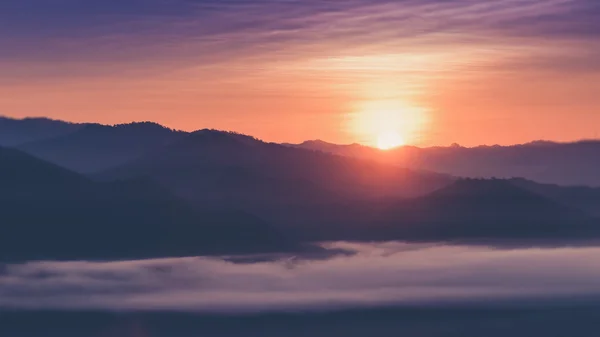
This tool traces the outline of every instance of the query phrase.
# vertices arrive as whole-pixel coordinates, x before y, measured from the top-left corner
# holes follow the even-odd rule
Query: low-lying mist
[[[400,305],[430,305],[477,302],[496,303],[525,300],[559,300],[600,295],[600,247],[492,248],[483,246],[428,244],[411,244],[396,242],[365,244],[337,242],[323,245],[327,248],[349,252],[321,259],[287,256],[249,262],[223,258],[194,257],[127,261],[94,261],[32,262],[0,266],[0,309],[67,309],[136,310],[166,310],[219,313],[238,313],[262,311],[309,311],[327,309],[374,307]]]

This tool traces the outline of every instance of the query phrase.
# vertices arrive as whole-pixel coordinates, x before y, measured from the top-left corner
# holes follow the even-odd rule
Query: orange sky
[[[45,16],[49,31],[41,35],[42,29],[15,21],[13,30],[20,34],[0,33],[0,42],[13,49],[0,55],[0,114],[17,117],[43,116],[74,121],[113,123],[149,120],[179,129],[217,128],[247,133],[268,141],[293,142],[319,138],[330,142],[376,144],[379,136],[392,132],[408,143],[418,145],[446,145],[456,142],[463,145],[520,143],[537,139],[566,140],[600,137],[600,25],[585,14],[599,7],[590,0],[517,0],[481,2],[462,0],[453,2],[429,1],[377,1],[353,0],[334,8],[323,8],[323,3],[311,0],[306,2],[258,1],[243,5],[205,1],[199,7],[162,17],[150,12],[139,18],[116,3],[78,14],[98,19],[90,23],[55,21]],[[100,11],[121,13],[119,21],[105,23]],[[209,4],[215,8],[211,14],[212,26],[201,20]],[[256,16],[266,21],[251,21]]]

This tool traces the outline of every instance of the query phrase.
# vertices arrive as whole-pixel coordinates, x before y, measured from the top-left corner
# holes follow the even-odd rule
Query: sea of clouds
[[[339,242],[324,245],[348,253],[317,259],[286,257],[242,262],[227,258],[194,257],[127,261],[50,261],[0,265],[0,309],[97,309],[120,310],[175,310],[219,313],[290,310],[316,310],[336,308],[354,308],[396,305],[427,304],[484,301],[564,298],[600,295],[600,247],[572,247],[499,249],[482,246],[411,244],[396,242],[365,244]]]

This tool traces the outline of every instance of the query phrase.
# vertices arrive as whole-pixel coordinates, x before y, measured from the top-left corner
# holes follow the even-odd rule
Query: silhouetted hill
[[[561,186],[554,184],[543,184],[520,178],[514,178],[509,181],[515,185],[548,198],[569,206],[581,209],[595,216],[600,216],[600,188],[596,188],[585,186]]]
[[[394,166],[307,150],[290,148],[279,144],[267,143],[245,135],[211,130],[202,130],[193,133],[174,143],[141,159],[101,175],[104,179],[143,176],[149,177],[168,187],[179,195],[197,203],[224,203],[253,207],[269,207],[274,208],[284,205],[309,204],[327,202],[334,200],[362,200],[374,197],[417,195],[424,194],[449,183],[453,179],[444,175],[405,169]]]
[[[319,215],[306,221],[307,227],[298,229],[298,236],[304,235],[315,240],[433,240],[462,240],[565,239],[598,237],[600,233],[600,222],[579,210],[565,206],[547,198],[520,188],[506,180],[494,180],[460,179],[448,186],[422,197],[410,199],[386,199],[368,202],[331,205],[320,210],[308,209],[296,216]]]
[[[18,119],[0,116],[0,146],[14,146],[29,142],[55,137],[72,132],[82,127],[82,124],[78,124],[44,118],[32,118]]]
[[[408,201],[402,205],[384,212],[383,222],[388,222],[387,218],[393,219],[397,227],[393,230],[410,237],[432,239],[491,239],[506,238],[510,239],[521,238],[560,238],[585,237],[591,233],[598,234],[599,223],[580,211],[564,206],[546,198],[517,187],[506,180],[493,180],[461,179],[450,185],[427,196]]]
[[[90,124],[74,132],[50,139],[46,139],[21,145],[19,149],[43,159],[80,173],[89,173],[99,171],[118,166],[133,160],[145,154],[168,144],[182,137],[186,133],[169,129],[155,123],[144,122],[111,126],[96,124]]]
[[[68,170],[55,165],[33,157],[23,152],[17,150],[0,147],[0,195],[9,198],[15,198],[19,196],[28,197],[35,197],[40,196],[47,197],[58,192],[72,193],[77,190],[88,188],[93,184],[88,179]]]
[[[457,181],[448,176],[404,169],[396,166],[263,142],[248,136],[211,130],[201,130],[133,163],[107,173],[105,177],[149,177],[172,189],[179,195],[198,204],[226,204],[250,210],[289,230],[296,236],[307,240],[430,239],[544,238],[581,237],[590,232],[595,224],[589,216],[543,196],[518,187],[507,180],[480,180],[462,179]],[[405,199],[421,195],[415,199]]]
[[[0,243],[0,260],[29,259],[66,259],[156,257],[205,254],[225,254],[281,251],[295,249],[299,247],[257,218],[245,213],[224,209],[219,211],[196,210],[171,195],[161,187],[142,180],[125,182],[95,183],[79,175],[12,149],[0,148]]]
[[[482,146],[470,148],[458,146],[421,148],[408,146],[386,151],[381,151],[373,148],[342,145],[337,146],[330,144],[324,145],[317,142],[308,142],[292,146],[297,147],[315,149],[341,155],[363,158],[410,167],[416,169],[424,169],[463,177],[502,178],[520,177],[544,183],[550,183],[564,185],[587,185],[600,186],[600,176],[597,170],[600,165],[600,141],[585,141],[570,143],[558,143],[542,141],[539,141],[520,145],[508,146]]]
[[[356,143],[352,144],[340,145],[332,143],[326,142],[318,139],[316,140],[309,140],[297,145],[291,144],[285,144],[283,145],[297,147],[310,150],[317,151],[327,152],[332,153],[339,152],[344,155],[359,154],[363,151],[370,148]]]

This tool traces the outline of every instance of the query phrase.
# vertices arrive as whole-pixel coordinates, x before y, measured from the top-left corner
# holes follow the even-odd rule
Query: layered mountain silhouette
[[[0,116],[0,146],[16,146],[25,143],[55,137],[73,132],[84,126],[83,125],[45,118],[33,118],[17,119]]]
[[[455,176],[489,178],[506,178],[519,177],[543,183],[566,185],[581,185],[600,186],[600,176],[597,172],[597,167],[600,167],[600,141],[583,141],[571,143],[559,143],[540,141],[520,145],[508,146],[482,146],[470,148],[459,146],[420,148],[411,146],[407,146],[385,151],[355,144],[349,145],[337,145],[320,141],[308,141],[301,144],[288,146],[317,150],[335,154],[372,160],[399,165],[416,169],[421,169],[450,174]]]
[[[80,175],[12,149],[0,148],[0,243],[0,260],[120,258],[175,256],[205,254],[224,254],[286,251],[299,249],[298,245],[256,217],[242,212],[229,210],[205,210],[190,207],[161,187],[145,181],[123,181],[100,184]]]
[[[143,122],[110,126],[95,124],[88,124],[70,133],[51,138],[47,138],[24,144],[19,145],[18,148],[35,156],[80,173],[90,173],[104,170],[124,164],[180,138],[186,133],[169,129],[155,123]]]
[[[180,196],[197,204],[216,204],[223,203],[234,204],[246,209],[325,203],[340,200],[362,200],[378,197],[423,195],[449,183],[454,178],[434,173],[411,170],[364,160],[350,158],[301,149],[290,148],[279,144],[269,143],[244,135],[213,130],[199,130],[165,147],[124,166],[105,172],[99,176],[105,179],[148,177],[157,181]]]
[[[410,146],[384,151],[357,144],[339,145],[317,140],[296,144],[283,144],[287,147],[299,148],[364,159],[419,170],[438,172],[456,176],[486,178],[508,178],[519,177],[547,184],[600,186],[600,178],[596,169],[600,164],[600,141],[583,141],[572,143],[559,143],[540,141],[511,146],[481,146],[470,148],[459,146],[421,148]],[[186,133],[171,130],[154,123],[135,123],[113,126],[94,124],[77,124],[41,118],[15,119],[0,116],[0,146],[19,146],[22,150],[46,160],[81,173],[98,172],[128,163],[143,156],[149,152],[175,141]]]
[[[247,135],[206,129],[190,133],[175,131],[153,123],[136,123],[113,126],[93,124],[73,124],[44,120],[22,120],[9,138],[13,144],[28,140],[14,149],[0,148],[0,259],[27,259],[114,258],[246,253],[301,250],[303,242],[326,240],[489,240],[598,238],[598,224],[594,216],[600,215],[600,189],[585,186],[571,187],[539,183],[524,178],[502,179],[465,179],[421,169],[408,169],[399,164],[448,172],[473,172],[472,176],[486,176],[496,171],[505,173],[496,176],[513,176],[510,166],[531,173],[532,164],[544,167],[549,177],[563,168],[562,181],[589,180],[597,176],[582,169],[582,177],[572,172],[568,164],[551,162],[551,153],[557,153],[557,161],[573,160],[576,168],[594,165],[596,142],[558,144],[541,142],[511,147],[482,147],[469,149],[460,147],[422,149],[407,147],[384,152],[356,144],[343,146],[317,141],[297,145],[268,143]],[[44,131],[35,136],[34,123],[42,123]]]
[[[327,142],[320,140],[309,140],[299,144],[284,143],[285,146],[301,148],[317,151],[340,154],[341,155],[359,157],[364,156],[366,151],[371,151],[375,149],[355,143],[351,144],[347,144],[341,145]]]
[[[600,222],[578,209],[565,206],[543,196],[517,187],[509,180],[460,179],[448,186],[422,197],[407,199],[391,199],[368,202],[331,205],[318,211],[308,209],[303,212],[304,216],[311,214],[320,214],[308,221],[311,232],[302,234],[312,235],[312,240],[424,240],[428,241],[510,239],[568,239],[597,237],[600,232]]]
[[[551,199],[559,203],[580,209],[594,216],[600,217],[600,188],[597,188],[585,186],[561,186],[554,184],[543,184],[521,178],[514,178],[509,180],[514,185]]]
[[[597,235],[599,223],[583,212],[560,204],[542,196],[517,187],[509,181],[498,179],[487,180],[483,179],[460,179],[451,185],[424,197],[409,201],[403,207],[395,208],[384,214],[386,217],[402,219],[415,227],[407,229],[409,236],[444,239],[477,238],[483,239],[500,238],[548,238],[585,237],[593,233]]]

